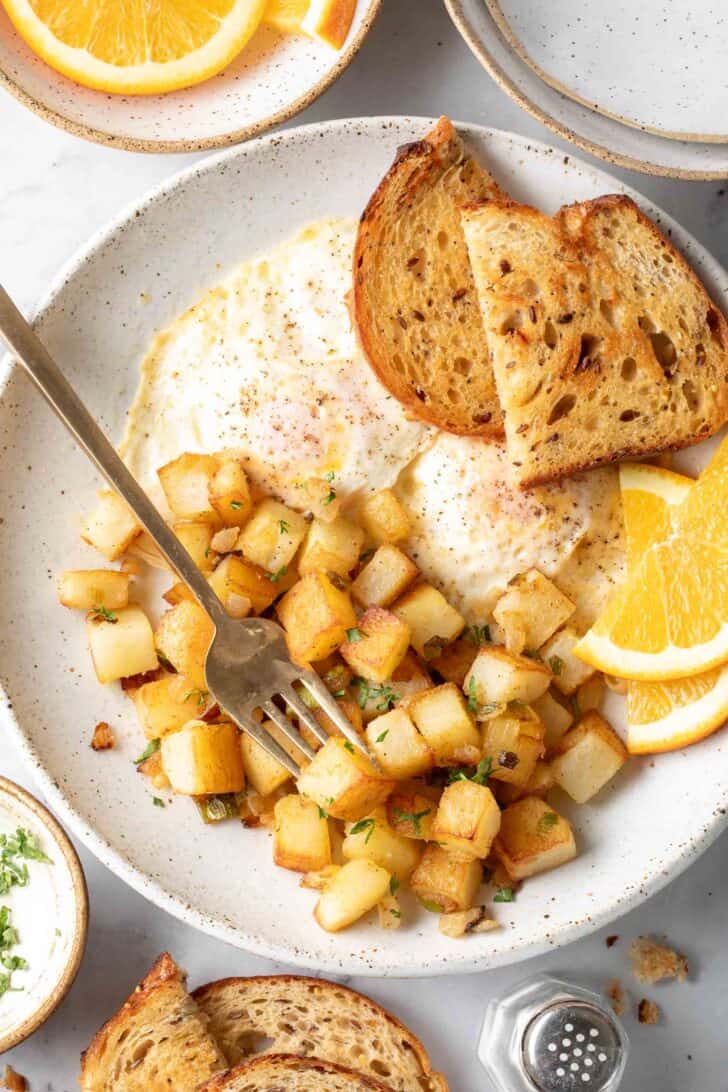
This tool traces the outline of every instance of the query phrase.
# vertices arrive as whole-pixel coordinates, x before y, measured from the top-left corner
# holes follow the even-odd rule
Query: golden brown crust
[[[226,1072],[217,1075],[198,1088],[198,1092],[231,1092],[248,1084],[247,1078],[263,1080],[269,1077],[276,1082],[276,1090],[285,1086],[280,1081],[302,1076],[311,1077],[310,1089],[324,1092],[327,1088],[326,1079],[338,1078],[337,1087],[350,1087],[352,1092],[392,1092],[387,1085],[342,1066],[314,1058],[304,1058],[292,1055],[266,1054],[237,1066]],[[258,1092],[265,1092],[266,1086],[260,1083]],[[303,1090],[303,1084],[296,1084]]]

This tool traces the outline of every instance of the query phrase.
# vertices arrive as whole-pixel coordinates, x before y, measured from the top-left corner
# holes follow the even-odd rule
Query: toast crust
[[[198,1088],[197,1092],[231,1092],[236,1089],[259,1088],[260,1092],[266,1092],[286,1088],[294,1081],[296,1092],[327,1092],[333,1081],[336,1089],[349,1089],[353,1092],[392,1092],[389,1087],[381,1082],[339,1065],[314,1058],[303,1058],[295,1055],[275,1054],[265,1054],[234,1067],[226,1072],[218,1074]],[[256,1083],[269,1078],[277,1083],[270,1086]]]

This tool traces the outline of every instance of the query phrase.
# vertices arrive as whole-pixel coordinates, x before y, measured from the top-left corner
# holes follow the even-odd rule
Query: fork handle
[[[0,334],[52,408],[115,491],[122,497],[151,536],[165,557],[217,626],[227,617],[221,602],[188,553],[121,459],[33,330],[0,285]]]

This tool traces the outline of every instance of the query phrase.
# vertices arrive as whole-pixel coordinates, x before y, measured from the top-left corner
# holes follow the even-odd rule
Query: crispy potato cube
[[[348,698],[336,699],[338,704],[344,715],[357,733],[361,734],[363,730],[363,721],[362,712],[357,703]],[[321,707],[317,705],[312,711],[318,722],[326,731],[328,735],[343,735],[335,723]],[[316,750],[321,746],[320,742],[305,725],[300,725],[301,733],[308,743]]]
[[[468,910],[475,903],[482,880],[482,866],[477,859],[462,860],[455,857],[445,849],[437,845],[430,844],[426,848],[421,860],[411,877],[410,882],[411,889],[427,909],[440,913],[449,913],[459,910]]]
[[[184,453],[157,471],[158,476],[170,510],[178,518],[196,521],[207,521],[217,525],[220,521],[217,513],[211,504],[209,493],[210,483],[219,468],[218,459],[212,455],[189,453]]]
[[[597,672],[581,684],[576,692],[574,703],[579,715],[594,710],[599,710],[604,700],[606,685],[604,677],[600,672]]]
[[[355,823],[348,823],[346,827],[346,836],[343,843],[342,852],[345,860],[364,859],[372,860],[393,875],[402,883],[406,883],[419,861],[421,854],[421,847],[414,841],[397,833],[389,825],[385,808],[381,807],[372,811],[370,815]]]
[[[349,861],[335,874],[322,893],[314,911],[315,920],[325,931],[336,932],[347,927],[373,909],[389,892],[391,878],[389,873],[371,860],[359,859]]]
[[[339,517],[341,506],[341,498],[337,496],[337,492],[334,485],[335,477],[334,471],[330,471],[326,477],[313,477],[292,484],[299,490],[300,498],[298,502],[300,508],[311,513],[316,518],[325,522],[331,522]]]
[[[299,558],[298,567],[301,575],[317,571],[332,572],[346,578],[358,561],[364,541],[364,530],[342,517],[328,522],[315,518],[308,528],[308,533]]]
[[[394,788],[395,782],[379,773],[370,760],[350,743],[340,737],[332,737],[325,743],[302,773],[298,781],[298,789],[300,794],[311,799],[335,818],[356,821],[364,817],[385,801]]]
[[[194,688],[183,675],[167,675],[160,679],[145,683],[134,691],[132,696],[141,725],[145,735],[149,739],[160,738],[169,732],[177,730],[206,711],[211,700],[206,691]]]
[[[300,664],[324,659],[335,651],[345,640],[347,630],[357,626],[356,616],[348,594],[336,586],[325,573],[309,573],[298,581],[277,604],[277,612],[280,621],[286,631],[289,649],[293,659]]]
[[[420,656],[428,659],[428,651],[438,653],[444,645],[458,637],[465,625],[465,620],[447,601],[443,595],[431,585],[423,583],[418,585],[395,603],[392,609],[394,613],[409,625],[412,634],[411,643]]]
[[[306,534],[308,527],[303,516],[278,501],[268,498],[258,504],[249,520],[242,530],[236,548],[242,551],[246,558],[271,573],[276,573],[287,567],[293,559]]]
[[[397,695],[396,704],[406,707],[414,695],[433,687],[433,682],[432,678],[414,652],[410,648],[405,655],[400,663],[393,673],[392,678],[392,684]]]
[[[316,804],[296,794],[290,794],[277,801],[274,808],[273,852],[275,863],[280,867],[304,873],[323,869],[332,863],[328,821]]]
[[[535,796],[544,797],[556,784],[549,763],[539,759],[531,777],[525,785],[521,786],[501,781],[497,783],[495,794],[500,804],[508,805],[527,796]]]
[[[556,782],[578,803],[583,804],[589,800],[614,776],[627,760],[628,753],[622,741],[603,717],[594,710],[585,714],[563,737],[559,746],[559,754],[551,761],[551,771]]]
[[[370,539],[379,544],[387,542],[394,543],[407,537],[411,526],[409,516],[391,489],[385,489],[365,497],[361,504],[358,515],[361,523]]]
[[[384,543],[376,551],[371,559],[361,570],[354,581],[351,590],[354,599],[364,607],[376,606],[387,607],[397,599],[418,576],[418,568],[405,554],[392,544]]]
[[[113,611],[113,620],[94,612],[88,616],[86,625],[89,644],[96,675],[100,683],[107,683],[134,675],[156,670],[159,666],[151,624],[143,610],[135,604]]]
[[[509,806],[502,812],[500,832],[494,844],[494,854],[514,880],[520,880],[563,864],[576,857],[576,847],[570,823],[541,798],[529,796]]]
[[[465,859],[486,857],[500,828],[501,814],[497,801],[488,787],[469,780],[458,780],[447,786],[442,794],[431,830],[431,838],[454,856]]]
[[[481,647],[463,684],[463,690],[477,707],[476,717],[493,706],[517,700],[528,703],[539,697],[547,690],[551,680],[551,672],[541,663],[532,659],[510,653],[502,646],[489,645]]]
[[[574,655],[573,650],[580,639],[575,630],[569,626],[564,626],[540,649],[540,656],[552,673],[554,685],[565,695],[570,695],[595,673],[595,669]]]
[[[264,797],[269,796],[286,783],[292,776],[288,769],[247,734],[243,733],[240,739],[241,754],[247,781],[257,793]],[[276,726],[270,721],[262,723],[262,727],[267,731],[282,745],[281,737],[275,733]]]
[[[59,580],[58,593],[60,603],[67,607],[88,610],[101,607],[111,611],[128,606],[129,577],[127,573],[114,570],[82,570],[64,572]]]
[[[428,660],[428,665],[447,681],[455,683],[458,687],[462,687],[466,676],[469,672],[477,653],[477,646],[466,638],[460,638],[444,646],[438,655]]]
[[[211,544],[215,531],[214,526],[205,521],[187,522],[176,521],[172,526],[174,532],[188,552],[199,569],[204,572],[212,572],[217,556],[213,550]]]
[[[81,530],[81,538],[100,552],[110,561],[118,559],[129,547],[142,530],[141,525],[122,499],[112,491],[104,490],[99,493],[100,500],[97,508],[88,516]]]
[[[482,723],[482,736],[483,758],[489,758],[492,764],[490,776],[498,780],[521,786],[525,785],[533,775],[537,762],[544,754],[544,728],[537,716],[528,706],[517,707]]]
[[[361,709],[364,721],[368,722],[395,706],[407,707],[414,695],[431,688],[433,684],[431,677],[426,672],[413,652],[408,650],[390,679],[380,685],[356,676],[354,687],[357,701]]]
[[[368,748],[385,774],[399,780],[422,775],[434,765],[434,757],[429,747],[415,726],[404,708],[396,708],[391,711],[369,722],[366,729],[366,736]]]
[[[134,539],[128,548],[127,552],[133,560],[137,559],[149,566],[164,572],[173,573],[173,569],[152,538],[146,531],[142,530]]]
[[[523,635],[524,644],[513,650],[519,653],[525,649],[536,650],[562,626],[575,611],[575,605],[547,578],[534,568],[515,576],[510,582],[508,588],[493,608],[493,618],[508,632],[512,619],[518,619]]]
[[[178,672],[189,680],[191,687],[207,690],[204,666],[208,650],[214,634],[214,625],[198,602],[182,601],[165,613],[160,620],[155,636],[156,647],[164,657]]]
[[[357,624],[347,632],[347,638],[339,648],[341,656],[358,675],[381,684],[390,678],[403,659],[409,647],[410,639],[410,630],[408,625],[394,614],[381,608],[374,607],[366,611]]]
[[[163,593],[162,597],[170,606],[174,606],[183,601],[196,602],[195,597],[188,587],[183,582],[178,581]]]
[[[252,503],[247,477],[240,462],[233,459],[222,459],[217,469],[209,480],[209,498],[212,507],[226,527],[242,527],[251,515]]]
[[[461,693],[453,683],[446,683],[416,695],[408,702],[408,711],[417,728],[435,755],[436,765],[476,764],[481,756],[481,742],[480,735]]]
[[[245,780],[237,726],[229,722],[209,724],[200,720],[191,720],[183,727],[162,737],[160,750],[163,769],[175,792],[186,795],[223,794],[242,791]]]
[[[532,702],[531,706],[544,726],[544,745],[547,752],[554,750],[562,737],[572,724],[574,719],[573,714],[553,696],[550,691],[546,691],[543,695]]]
[[[234,555],[228,555],[219,564],[209,578],[209,582],[224,605],[231,595],[244,596],[250,600],[255,613],[260,614],[270,606],[280,592],[278,584],[268,579],[264,571],[250,562]]]
[[[393,830],[404,837],[421,840],[430,840],[432,827],[439,799],[438,794],[433,791],[426,793],[410,787],[398,787],[389,798],[386,805],[388,822]]]

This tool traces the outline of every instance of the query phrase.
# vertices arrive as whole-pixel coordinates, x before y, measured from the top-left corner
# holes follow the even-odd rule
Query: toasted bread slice
[[[496,184],[468,153],[448,118],[443,118],[424,140],[405,146],[370,200],[361,220],[354,255],[352,310],[359,339],[372,368],[385,386],[413,415],[451,432],[502,437],[502,418],[459,215],[459,205],[488,198],[498,193]]]
[[[306,1058],[282,1054],[268,1054],[238,1066],[213,1078],[199,1088],[197,1092],[391,1092],[390,1087],[379,1081],[338,1065],[313,1058]],[[366,1034],[366,1029],[361,1029],[362,1034]]]
[[[478,291],[505,421],[508,449],[516,479],[523,488],[626,457],[643,457],[693,444],[717,431],[728,417],[728,324],[682,256],[629,198],[618,194],[567,207],[551,218],[530,207],[498,200],[463,209],[463,226]]]
[[[193,1089],[227,1066],[226,1060],[208,1029],[208,1018],[186,992],[184,974],[166,952],[156,962],[151,970],[116,1014],[102,1027],[83,1056],[80,1085],[83,1092],[168,1092],[172,1089]]]
[[[392,1092],[421,1092],[425,1089],[447,1092],[447,1083],[437,1074],[433,1074],[430,1061],[421,1043],[406,1027],[373,1001],[347,988],[324,980],[285,975],[268,977],[224,979],[201,987],[192,995],[209,1020],[211,1030],[231,1065],[240,1063],[253,1054],[259,1053],[263,1042],[267,1051],[277,1054],[315,1055],[319,1059],[347,1067],[377,1080],[385,1080]]]

